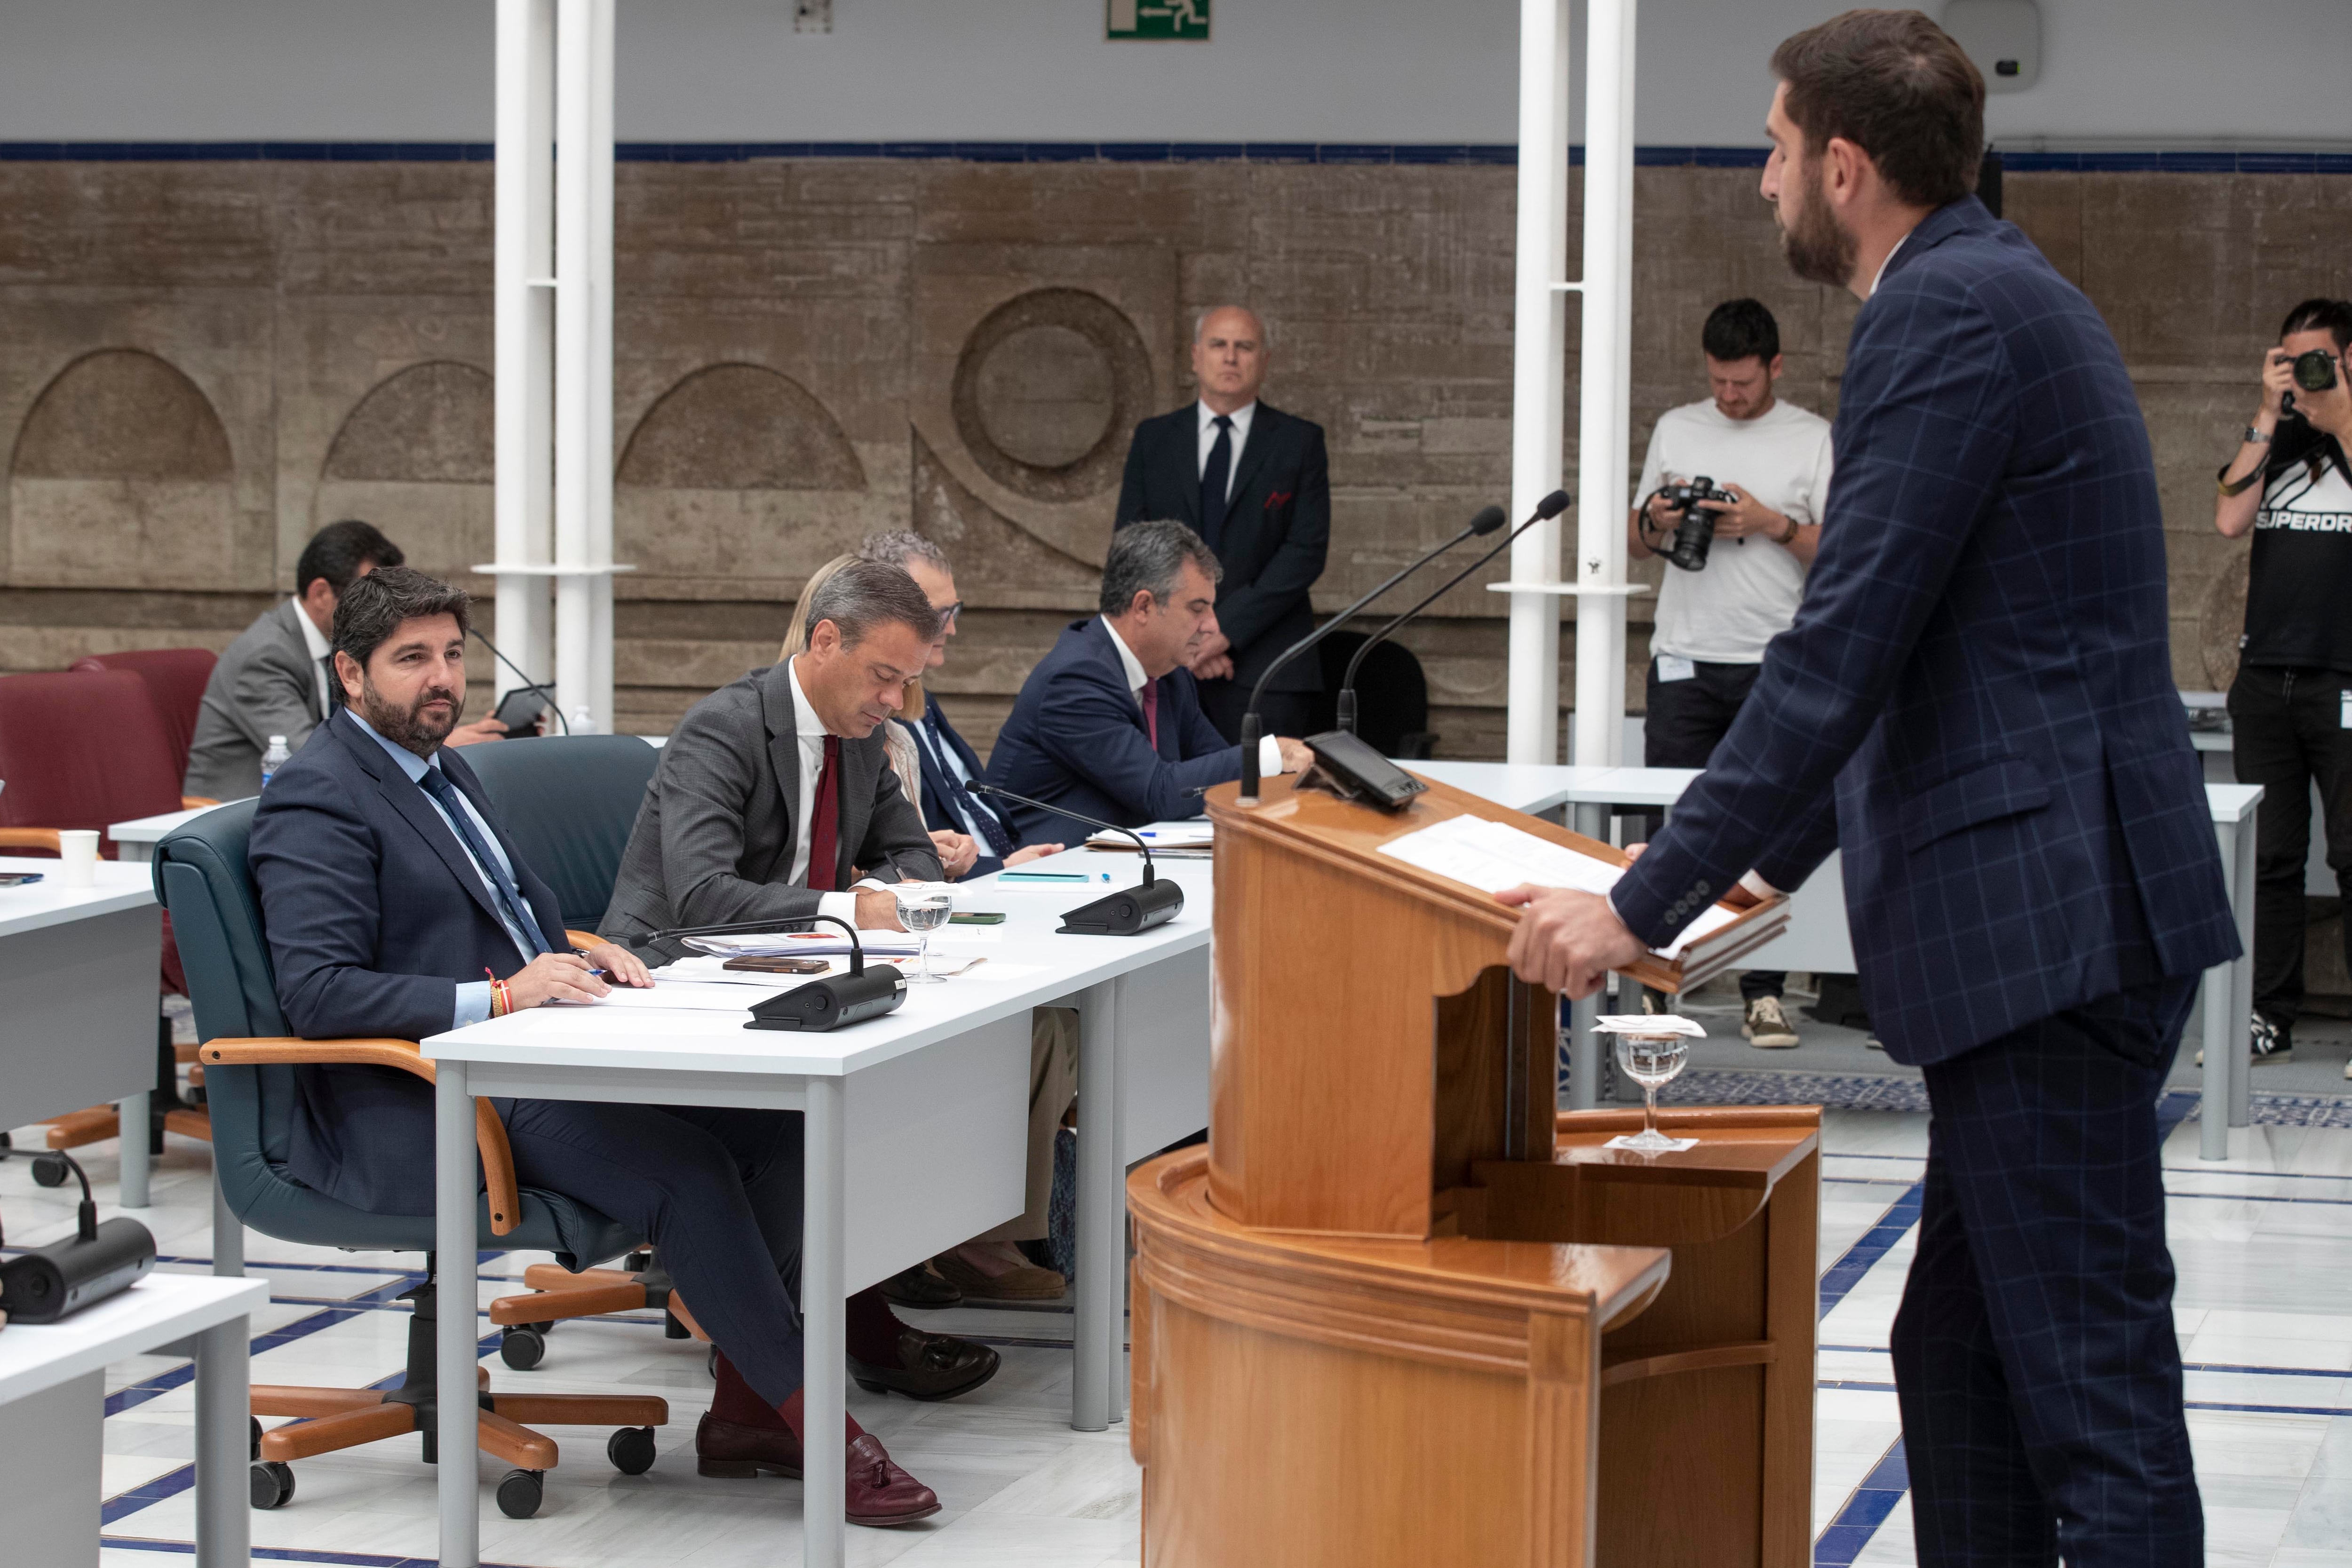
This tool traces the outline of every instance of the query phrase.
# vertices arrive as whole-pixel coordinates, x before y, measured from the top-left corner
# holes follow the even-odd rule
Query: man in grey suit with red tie
[[[1200,395],[1196,404],[1139,424],[1130,445],[1114,526],[1121,529],[1148,519],[1182,521],[1205,542],[1222,568],[1217,626],[1184,659],[1198,682],[1201,710],[1229,743],[1237,742],[1251,689],[1283,650],[1314,628],[1309,593],[1325,567],[1329,531],[1329,484],[1323,428],[1257,400],[1269,361],[1265,328],[1255,312],[1231,305],[1212,308],[1200,317],[1191,356]],[[1264,734],[1301,735],[1308,731],[1322,685],[1318,662],[1302,658],[1277,672],[1260,706]]]
[[[1798,887],[1838,847],[1864,1000],[1891,1058],[1923,1069],[1932,1110],[1916,1253],[1891,1337],[1918,1561],[1927,1568],[2186,1568],[2204,1563],[2202,1517],[2184,1419],[2156,1107],[2200,973],[2240,952],[2196,760],[2171,680],[2163,522],[2147,432],[2121,356],[2096,309],[2015,229],[1971,195],[1982,144],[1983,81],[1956,42],[1917,12],[1852,11],[1782,44],[1763,195],[1776,205],[1792,268],[1861,297],[1832,434],[1835,467],[1816,562],[1794,624],[1769,645],[1752,695],[1662,832],[1606,897],[1522,887],[1500,897],[1526,910],[1510,952],[1520,976],[1579,996],[1722,900]]]

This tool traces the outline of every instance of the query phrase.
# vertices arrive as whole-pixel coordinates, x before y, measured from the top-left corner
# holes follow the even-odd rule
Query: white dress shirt
[[[1230,457],[1225,500],[1230,502],[1243,452],[1246,445],[1256,405],[1254,400],[1228,416],[1232,422]],[[1214,422],[1218,416],[1203,402],[1196,405],[1199,425],[1197,473],[1204,478],[1213,446],[1219,433]]]
[[[332,712],[326,660],[332,650],[329,642],[299,603],[295,601],[292,606],[304,640],[313,672],[322,720]]]
[[[788,662],[788,679],[794,708],[798,763],[798,799],[801,805],[794,825],[795,838],[788,880],[791,884],[806,888],[816,801],[816,783],[822,772],[826,728],[806,696],[797,677],[797,657]],[[818,912],[856,925],[855,890],[821,891]],[[855,888],[879,889],[886,885],[870,878],[855,884]]]
[[[1874,294],[1884,277],[1887,268],[1907,241],[1910,236],[1910,231],[1906,231],[1906,235],[1900,238],[1883,261],[1874,278],[1870,292]]]

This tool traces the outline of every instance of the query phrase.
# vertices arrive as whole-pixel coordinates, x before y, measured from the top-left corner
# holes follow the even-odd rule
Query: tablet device
[[[509,690],[497,707],[494,716],[510,736],[531,733],[539,717],[549,706],[544,688],[526,687]]]

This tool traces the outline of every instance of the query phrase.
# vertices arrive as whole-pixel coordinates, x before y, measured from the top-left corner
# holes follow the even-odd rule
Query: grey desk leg
[[[842,1568],[845,1551],[845,1457],[844,1413],[845,1408],[845,1085],[838,1077],[806,1079],[802,1300],[804,1332],[804,1538],[803,1560],[808,1568]]]
[[[1124,1323],[1124,1211],[1122,1169],[1118,1154],[1117,1075],[1118,994],[1116,981],[1088,986],[1079,996],[1079,1066],[1076,1167],[1076,1300],[1074,1304],[1072,1428],[1083,1431],[1106,1430],[1117,1410],[1112,1384]]]
[[[2231,866],[2232,902],[2242,952],[2241,959],[2231,966],[2231,1050],[2232,1072],[2229,1122],[2231,1127],[2250,1126],[2251,1046],[2254,953],[2254,919],[2257,835],[2252,816],[2233,826],[2224,845],[2225,865]]]
[[[243,1226],[239,1218],[230,1208],[216,1171],[211,1184],[213,1209],[212,1264],[214,1275],[225,1277],[243,1277],[245,1270]]]
[[[473,1397],[479,1359],[476,1335],[478,1289],[476,1212],[478,1189],[474,1107],[462,1062],[438,1062],[436,1087],[436,1239],[437,1271],[436,1360],[439,1423],[436,1437],[440,1568],[477,1568],[478,1561],[478,1506],[477,1468],[478,1406]]]
[[[117,1103],[120,1136],[120,1206],[126,1209],[150,1207],[151,1156],[149,1140],[151,1092],[143,1091],[125,1097]]]
[[[1603,1067],[1600,1037],[1592,1032],[1600,1004],[1599,994],[1570,1004],[1570,1109],[1590,1110],[1600,1105],[1599,1093]],[[1605,803],[1578,803],[1575,806],[1575,831],[1591,837],[1607,840],[1610,834],[1610,814]]]
[[[2200,994],[2203,1046],[2202,1098],[2200,1111],[2200,1156],[2205,1160],[2227,1159],[2232,1054],[2227,1021],[2232,986],[2228,965],[2206,971]]]
[[[197,1568],[245,1568],[250,1560],[248,1320],[241,1316],[199,1333],[195,1342],[195,1494]]]

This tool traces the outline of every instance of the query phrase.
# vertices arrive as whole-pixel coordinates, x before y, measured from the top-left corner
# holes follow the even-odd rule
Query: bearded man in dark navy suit
[[[1191,353],[1200,396],[1194,405],[1139,423],[1131,442],[1114,526],[1121,529],[1144,520],[1181,520],[1204,541],[1223,569],[1216,611],[1219,625],[1186,658],[1185,667],[1198,680],[1201,710],[1229,743],[1237,742],[1251,689],[1283,650],[1314,628],[1309,594],[1325,567],[1329,531],[1329,485],[1323,428],[1257,400],[1269,359],[1263,321],[1246,308],[1219,305],[1202,314]],[[1302,658],[1278,672],[1260,704],[1263,734],[1302,735],[1309,730],[1322,685],[1318,661]]]

